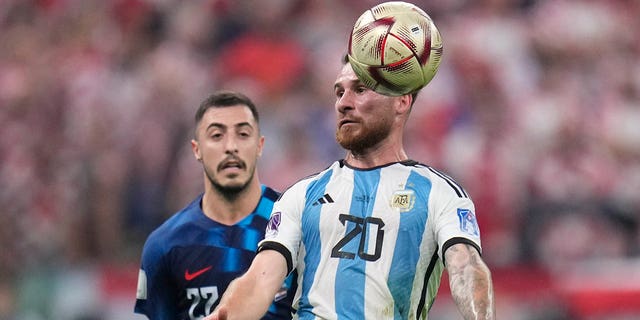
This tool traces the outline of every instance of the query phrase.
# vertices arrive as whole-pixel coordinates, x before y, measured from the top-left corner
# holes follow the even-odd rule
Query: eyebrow
[[[359,79],[353,79],[355,80],[350,80],[346,82],[351,85],[355,85],[362,84],[362,80],[361,82]],[[334,85],[334,89],[341,88],[345,87],[340,83],[342,82],[336,82]]]
[[[224,129],[228,127],[227,125],[220,123],[214,122],[210,124],[209,124],[205,130],[206,131],[213,127],[217,128]],[[248,127],[253,128],[253,126],[248,122],[239,122],[241,123],[234,124],[233,127],[238,128],[244,127]]]

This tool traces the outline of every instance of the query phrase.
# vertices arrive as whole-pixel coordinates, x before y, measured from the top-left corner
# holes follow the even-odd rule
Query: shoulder
[[[272,188],[262,184],[262,195],[260,200],[256,208],[252,214],[262,217],[265,221],[269,219],[274,204],[280,196],[280,192],[279,192]]]
[[[447,194],[461,198],[469,198],[469,196],[463,187],[453,178],[448,174],[443,171],[433,167],[413,160],[409,160],[402,163],[405,166],[412,168],[417,173],[428,179],[436,192]]]
[[[154,230],[149,235],[145,243],[144,250],[164,251],[167,250],[166,248],[170,247],[177,235],[179,235],[194,222],[200,209],[200,201],[203,195],[200,195],[185,207],[179,211],[175,213]]]
[[[280,194],[281,193],[272,188],[268,186],[263,186],[263,189],[262,198],[274,202],[279,198]]]
[[[329,166],[322,170],[309,175],[304,177],[297,181],[289,187],[283,192],[281,196],[294,193],[298,194],[302,193],[303,195],[306,191],[306,190],[318,184],[326,183],[336,171],[338,171],[344,167],[343,161],[335,161]]]

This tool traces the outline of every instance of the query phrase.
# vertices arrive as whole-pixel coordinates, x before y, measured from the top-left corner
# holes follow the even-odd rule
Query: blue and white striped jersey
[[[299,181],[286,191],[274,205],[264,240],[260,242],[258,250],[272,249],[281,252],[286,259],[290,271],[297,267],[298,287],[294,302],[298,319],[425,319],[437,292],[443,270],[443,252],[453,244],[462,242],[471,244],[481,251],[479,230],[474,214],[474,205],[464,190],[449,177],[430,167],[410,160],[364,170],[350,167],[343,161],[337,161],[320,173]]]

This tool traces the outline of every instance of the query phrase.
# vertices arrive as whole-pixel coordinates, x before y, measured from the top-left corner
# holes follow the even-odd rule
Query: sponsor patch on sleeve
[[[281,212],[276,212],[271,215],[271,216],[267,225],[267,226],[265,234],[265,238],[275,237],[278,233],[278,229],[281,222]]]
[[[479,229],[477,221],[475,216],[471,210],[467,209],[459,209],[457,210],[457,214],[459,218],[460,227],[461,231],[473,236],[479,236]]]

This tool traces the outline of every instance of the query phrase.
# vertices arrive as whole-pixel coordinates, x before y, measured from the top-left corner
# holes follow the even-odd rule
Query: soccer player
[[[299,319],[426,319],[439,287],[443,270],[447,269],[452,296],[464,319],[495,319],[493,288],[490,271],[481,258],[480,236],[472,201],[463,188],[448,176],[433,168],[410,159],[403,148],[403,131],[415,98],[412,94],[395,97],[382,95],[367,88],[357,77],[350,65],[346,61],[335,82],[335,109],[337,116],[336,139],[346,151],[346,157],[316,175],[302,179],[289,188],[275,204],[264,240],[259,244],[258,253],[247,273],[232,283],[212,316],[205,319],[256,319],[266,311],[272,297],[288,274],[297,267],[299,286],[294,304]]]
[[[184,208],[172,216],[149,236],[143,248],[141,268],[139,274],[135,312],[144,314],[152,320],[200,319],[210,314],[231,281],[246,271],[255,255],[258,242],[263,239],[268,219],[279,193],[260,183],[256,166],[257,162],[263,151],[264,139],[259,130],[259,115],[253,102],[247,97],[239,93],[222,91],[212,95],[202,102],[195,116],[196,127],[195,136],[191,143],[193,155],[203,165],[204,192]],[[295,287],[289,278],[273,292],[271,300],[262,312],[264,319],[291,319],[291,304]]]

